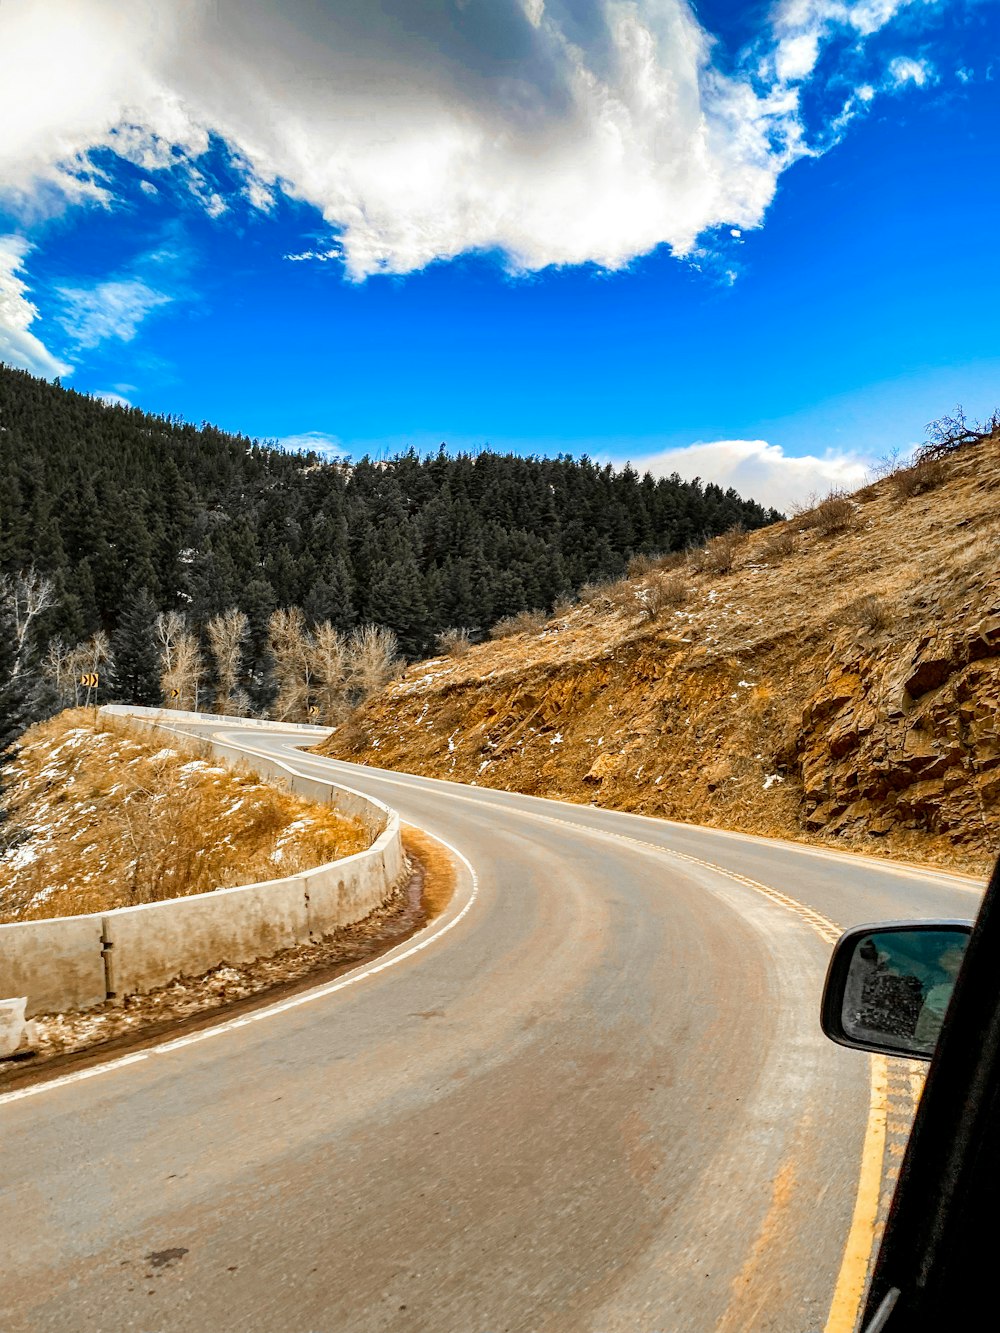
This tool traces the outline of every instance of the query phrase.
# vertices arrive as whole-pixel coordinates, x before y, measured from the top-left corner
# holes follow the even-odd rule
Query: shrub
[[[653,569],[660,572],[679,569],[686,564],[686,553],[682,551],[674,551],[656,556],[653,560]]]
[[[625,579],[605,585],[605,597],[608,608],[613,612],[629,614],[639,610],[639,599],[634,586],[629,580]]]
[[[833,491],[813,509],[801,517],[807,526],[813,528],[823,536],[830,536],[852,528],[856,521],[856,512],[854,504],[846,493]]]
[[[467,629],[463,628],[448,627],[440,632],[434,640],[439,653],[457,658],[464,657],[469,651],[471,647],[471,640]]]
[[[687,585],[679,574],[657,576],[650,580],[640,594],[639,601],[641,614],[651,620],[656,620],[667,611],[683,606],[689,599],[689,590]]]
[[[946,474],[946,466],[940,457],[928,456],[911,466],[900,470],[893,474],[891,480],[892,491],[896,499],[901,501],[911,497],[931,490],[942,482]]]
[[[777,562],[786,558],[794,551],[796,545],[794,532],[790,528],[785,528],[772,534],[762,544],[759,551],[760,556],[766,561]]]
[[[543,627],[546,618],[544,612],[534,609],[522,611],[497,621],[490,631],[490,637],[495,640],[502,639],[516,635],[536,632]]]
[[[605,599],[607,589],[609,585],[606,583],[594,583],[590,582],[583,585],[579,592],[579,601],[583,604],[588,605],[592,605]]]
[[[551,618],[557,619],[562,618],[569,614],[576,604],[573,598],[569,596],[564,596],[557,599],[552,608]]]
[[[627,572],[629,578],[637,578],[649,574],[655,567],[654,557],[644,553],[639,553],[628,559]]]
[[[701,567],[704,572],[720,575],[729,573],[734,566],[738,550],[746,542],[746,533],[738,526],[708,541],[703,549]]]
[[[585,604],[597,606],[606,611],[627,611],[635,608],[637,599],[631,583],[627,580],[621,580],[614,582],[608,581],[597,584],[587,584],[580,590],[580,601]]]
[[[889,628],[892,622],[892,614],[890,608],[876,594],[864,594],[850,608],[851,618],[857,625],[871,633],[879,633]]]

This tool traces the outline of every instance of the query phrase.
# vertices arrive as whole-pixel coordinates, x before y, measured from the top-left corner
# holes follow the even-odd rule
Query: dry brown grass
[[[738,554],[747,541],[747,534],[737,526],[709,540],[704,546],[694,548],[687,554],[687,563],[692,572],[714,575],[722,575],[730,573],[735,566]]]
[[[857,525],[857,513],[854,502],[847,494],[840,492],[832,492],[813,508],[802,515],[800,520],[804,526],[815,529],[821,536],[828,537],[847,531]]]
[[[764,833],[823,841],[829,835],[803,830],[800,760],[804,711],[832,673],[864,665],[873,692],[911,661],[917,642],[927,633],[965,635],[1000,602],[997,550],[1000,545],[1000,439],[942,460],[947,475],[926,500],[901,505],[890,470],[863,489],[868,501],[860,508],[858,495],[815,501],[789,521],[748,535],[729,574],[684,567],[689,599],[671,616],[620,615],[618,608],[638,610],[643,587],[652,577],[588,587],[560,633],[527,637],[514,644],[481,644],[466,660],[430,677],[418,667],[366,708],[364,718],[378,747],[362,757],[408,771]],[[901,825],[875,837],[839,832],[831,842],[976,871],[986,864],[988,839],[1000,837],[1000,809],[989,808],[986,832],[965,824],[960,844],[955,835]],[[709,789],[706,768],[725,759],[729,774]],[[336,739],[322,749],[339,753]]]
[[[780,528],[772,533],[758,546],[757,551],[758,557],[768,563],[776,563],[785,559],[792,555],[796,548],[796,541],[795,534],[790,527],[785,526]]]
[[[472,645],[468,631],[464,628],[447,628],[436,635],[436,647],[440,653],[457,658],[464,657],[469,651]]]
[[[651,554],[640,553],[631,557],[627,564],[627,574],[629,578],[640,578],[652,572],[655,567],[655,559]]]
[[[944,459],[933,457],[926,457],[909,467],[898,470],[891,476],[891,489],[895,497],[901,501],[934,489],[942,483],[947,475],[947,467]]]
[[[508,638],[517,635],[535,633],[542,628],[546,620],[544,612],[537,610],[525,610],[497,621],[490,631],[490,638],[496,640]]]
[[[26,920],[106,910],[284,876],[362,850],[369,842],[362,828],[326,807],[309,803],[267,784],[248,771],[233,769],[205,757],[203,748],[162,732],[158,737],[119,718],[96,718],[92,711],[71,710],[27,731],[14,766],[8,802],[12,817],[4,830],[11,844],[0,858],[0,920]]]
[[[605,585],[601,583],[588,582],[581,587],[579,591],[578,598],[581,604],[590,606],[598,603],[603,599]]]
[[[649,580],[639,594],[641,614],[649,620],[658,620],[667,612],[683,607],[690,600],[690,588],[688,582],[678,574],[659,574]]]
[[[891,627],[894,618],[892,609],[886,601],[872,592],[861,596],[849,608],[851,621],[871,634],[879,634]]]

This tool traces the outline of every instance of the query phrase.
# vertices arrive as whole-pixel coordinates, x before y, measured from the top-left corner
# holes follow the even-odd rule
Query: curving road
[[[3,1165],[0,1327],[6,1333],[189,1330],[193,1333],[504,1333],[800,1333],[849,1330],[859,1277],[842,1260],[846,1238],[871,1243],[861,1159],[882,1145],[869,1124],[869,1059],[830,1045],[817,1029],[819,993],[835,926],[899,915],[974,915],[981,892],[968,881],[780,843],[337,763],[296,753],[301,737],[226,727],[220,736],[375,795],[467,857],[453,906],[429,928],[427,948],[402,945],[377,968],[227,1027],[25,1095],[0,1096]]]

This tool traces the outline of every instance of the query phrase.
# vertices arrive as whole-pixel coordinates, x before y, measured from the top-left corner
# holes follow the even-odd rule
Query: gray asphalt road
[[[804,1333],[824,1327],[854,1206],[869,1102],[868,1058],[832,1047],[817,1030],[818,999],[829,949],[808,909],[840,925],[895,915],[974,915],[979,895],[960,882],[776,843],[297,756],[296,763],[379,797],[468,857],[455,902],[431,944],[344,988],[222,1032],[17,1101],[0,1100],[3,1152],[1,1326],[5,1333],[140,1330],[485,1333],[652,1333]],[[226,731],[269,753],[293,753],[294,737]]]

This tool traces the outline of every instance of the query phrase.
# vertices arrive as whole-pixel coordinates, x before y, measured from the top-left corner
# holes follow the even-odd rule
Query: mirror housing
[[[846,932],[835,947],[828,970],[822,1002],[821,1021],[824,1033],[837,1043],[855,1049],[915,1059],[931,1059],[972,928],[971,922],[955,920],[894,921],[856,927]]]

